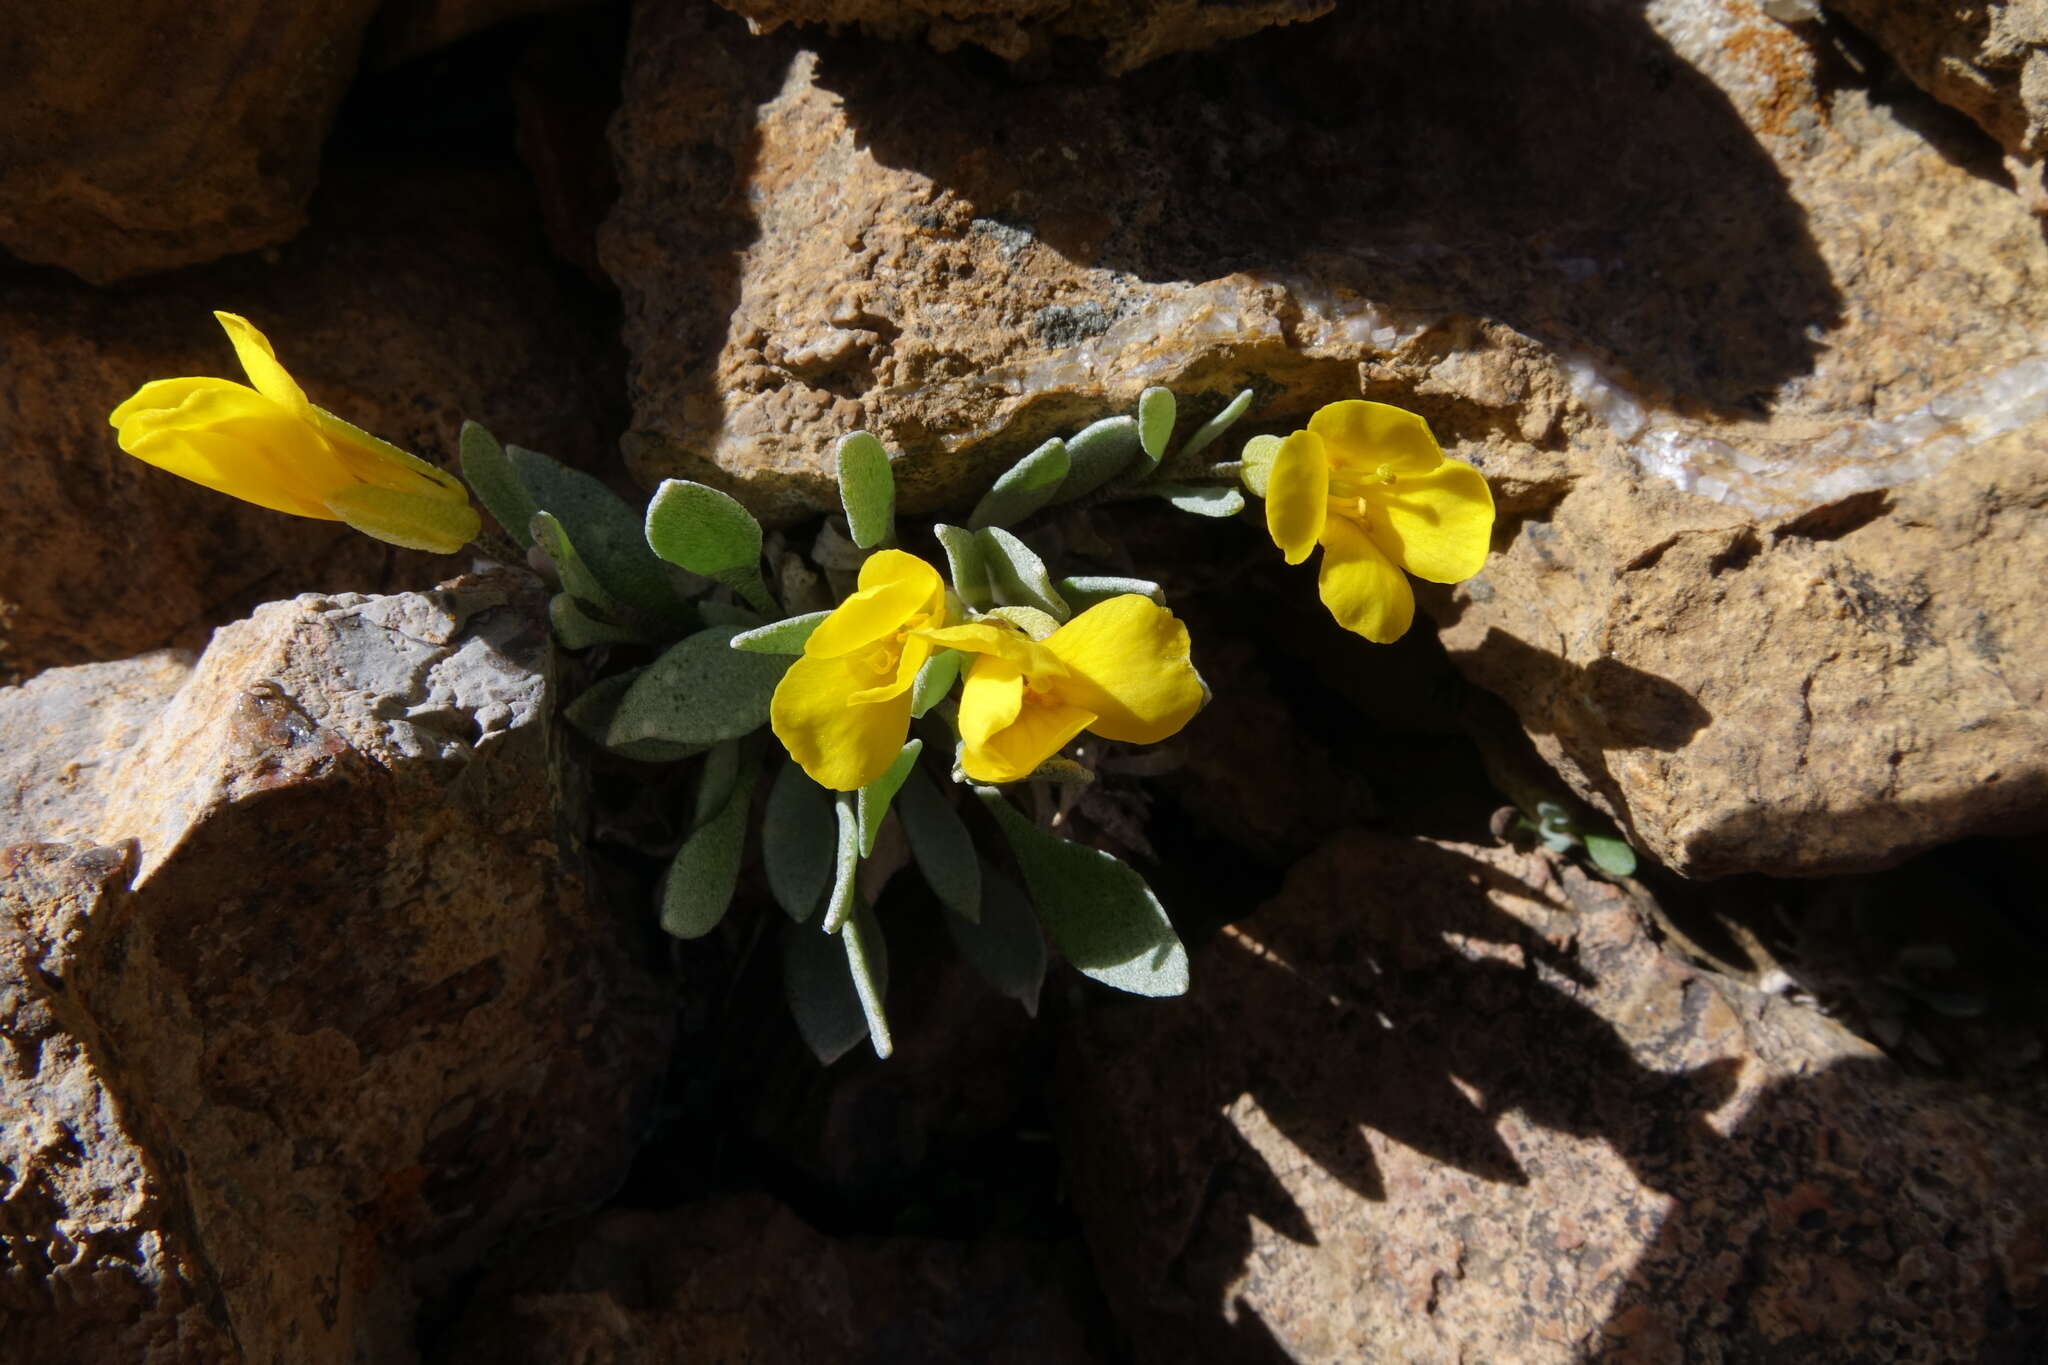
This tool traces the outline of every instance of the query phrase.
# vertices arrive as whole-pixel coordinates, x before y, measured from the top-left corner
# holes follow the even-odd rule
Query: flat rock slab
[[[2037,1079],[2005,1096],[1910,1075],[1815,1010],[1678,963],[1652,940],[1632,895],[1535,852],[1352,832],[1338,835],[1294,868],[1278,898],[1196,956],[1193,993],[1182,1001],[1106,1008],[1080,1018],[1063,1063],[1061,1112],[1073,1191],[1109,1295],[1141,1361],[1470,1361],[2020,1360],[2048,1339],[2048,1164],[2037,1138],[2043,1099]]]
[[[643,5],[614,136],[624,190],[600,249],[624,296],[635,417],[626,450],[637,477],[706,479],[784,521],[833,506],[833,442],[863,426],[893,447],[905,511],[958,516],[1000,470],[1044,439],[1128,407],[1147,384],[1175,387],[1191,424],[1250,386],[1257,423],[1287,431],[1324,402],[1362,395],[1420,410],[1449,449],[1487,472],[1502,511],[1495,557],[1480,579],[1426,601],[1462,670],[1512,702],[1545,758],[1648,853],[1694,877],[1876,868],[1958,836],[2037,823],[2048,804],[2048,641],[2038,600],[2048,416],[2048,241],[2000,168],[1999,149],[1884,70],[1864,70],[1742,0],[1659,0],[1621,17],[1601,3],[1395,11],[1366,5],[1109,79],[1006,80],[983,64],[854,36],[748,36],[710,11]],[[1556,72],[1589,73],[1560,100]]]
[[[621,1178],[666,1050],[665,995],[636,957],[634,933],[585,893],[573,831],[578,800],[554,754],[543,592],[527,574],[498,570],[415,595],[308,597],[272,604],[218,633],[206,654],[57,670],[0,694],[5,916],[0,925],[0,1095],[6,1269],[0,1333],[38,1362],[163,1361],[331,1362],[410,1359],[413,1307],[509,1232],[592,1205]]]

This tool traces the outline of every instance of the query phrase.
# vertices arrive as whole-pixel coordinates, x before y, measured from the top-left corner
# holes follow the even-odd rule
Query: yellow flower
[[[900,550],[882,550],[862,564],[856,592],[819,623],[805,645],[804,654],[787,670],[772,699],[771,728],[798,764],[819,786],[842,791],[857,790],[881,776],[898,756],[908,731],[914,679],[934,648],[923,631],[946,624],[945,584],[934,567]]]
[[[1277,447],[1266,475],[1267,526],[1289,564],[1301,564],[1319,541],[1325,550],[1319,577],[1320,596],[1342,626],[1378,643],[1391,643],[1407,631],[1414,615],[1414,596],[1402,570],[1432,582],[1455,583],[1477,574],[1486,560],[1494,517],[1493,499],[1483,476],[1471,465],[1445,457],[1420,416],[1389,405],[1352,399],[1327,405]]]
[[[976,782],[1002,783],[1022,780],[1085,729],[1110,740],[1153,744],[1178,732],[1206,702],[1207,692],[1191,662],[1188,630],[1169,611],[1139,595],[1122,595],[1089,608],[1039,643],[1010,627],[987,622],[924,632],[931,642],[976,654],[963,688],[959,717],[965,773]]]
[[[216,378],[181,378],[150,381],[109,415],[123,449],[141,460],[225,494],[284,513],[343,522],[375,538],[404,547],[450,554],[477,536],[481,523],[460,480],[313,405],[276,358],[268,339],[242,316],[216,311],[253,386]]]

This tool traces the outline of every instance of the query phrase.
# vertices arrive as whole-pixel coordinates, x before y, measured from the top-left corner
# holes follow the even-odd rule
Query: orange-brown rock
[[[364,30],[379,0],[303,6],[280,0],[209,0],[200,4],[100,4],[37,0],[10,9],[0,71],[0,244],[23,260],[58,265],[96,283],[208,261],[288,240],[304,225],[324,140],[356,65]]]
[[[1244,386],[1260,396],[1253,421],[1288,430],[1324,402],[1362,394],[1422,411],[1449,449],[1489,475],[1502,511],[1496,557],[1474,583],[1428,601],[1461,668],[1511,701],[1548,762],[1650,854],[1690,874],[1814,874],[1884,865],[1946,840],[2048,819],[2048,646],[2030,584],[2047,538],[2039,489],[2048,435],[2048,244],[1986,144],[1969,145],[1895,78],[1850,79],[1804,38],[1741,0],[1659,0],[1619,23],[1605,6],[1459,6],[1426,14],[1363,6],[1106,80],[1088,72],[1032,83],[970,61],[855,37],[750,37],[671,5],[642,8],[616,138],[625,190],[602,247],[625,296],[635,415],[626,450],[637,475],[719,481],[778,519],[830,506],[833,440],[863,426],[895,447],[904,509],[956,515],[1016,456],[1167,383],[1198,417]],[[1600,73],[1560,100],[1556,69]]]
[[[1642,892],[1598,882],[1540,852],[1349,831],[1295,866],[1280,896],[1196,955],[1193,992],[1182,1001],[1097,1009],[1078,1016],[1062,1070],[1063,1153],[1104,1286],[1141,1362],[1614,1361],[2018,1358],[2048,1330],[2048,1164],[2035,1137],[2044,1094],[2030,1065],[1993,1087],[1913,1075],[1800,998],[1783,972],[1763,966],[1750,981],[1682,966],[1657,945]]]
[[[326,1363],[410,1360],[417,1295],[440,1292],[501,1237],[592,1205],[619,1181],[665,1055],[668,1006],[624,922],[585,892],[577,837],[578,787],[558,765],[541,591],[526,574],[497,571],[413,595],[308,597],[271,604],[218,632],[207,653],[56,670],[0,695],[0,896],[0,1023],[11,1045],[0,1051],[0,1162],[8,1273],[0,1284],[0,1332],[22,1359],[61,1365],[111,1360]]]
[[[608,453],[612,423],[607,340],[563,285],[533,225],[531,200],[498,175],[424,170],[408,174],[346,175],[322,194],[313,231],[268,259],[236,261],[111,293],[89,290],[50,271],[11,267],[0,290],[0,362],[7,372],[8,418],[0,427],[9,496],[0,500],[0,675],[132,654],[164,644],[203,645],[206,631],[279,594],[420,587],[461,567],[455,559],[393,549],[332,523],[289,517],[224,497],[133,460],[117,447],[106,414],[147,379],[186,375],[242,376],[211,310],[239,311],[259,324],[316,403],[431,460],[450,467],[461,420],[474,416],[511,440],[587,465]]]
[[[743,1195],[664,1213],[616,1210],[561,1229],[488,1274],[441,1358],[449,1365],[550,1365],[569,1360],[601,1360],[613,1365],[664,1365],[689,1359],[788,1361],[834,1357],[857,1361],[913,1361],[944,1365],[1073,1365],[1096,1360],[1054,1254],[1023,1244],[991,1239],[968,1245],[927,1238],[830,1238],[812,1229],[788,1209],[765,1195]]]

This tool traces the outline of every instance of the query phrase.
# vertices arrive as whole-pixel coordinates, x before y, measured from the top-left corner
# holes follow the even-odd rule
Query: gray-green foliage
[[[699,803],[699,819],[668,868],[660,889],[661,925],[668,933],[686,940],[709,934],[726,914],[736,889],[745,841],[748,811],[759,768],[757,762],[741,762],[738,744],[728,744],[712,751],[731,754],[731,768],[707,762]]]
[[[598,645],[639,642],[645,638],[635,627],[603,620],[591,615],[573,593],[556,593],[550,600],[548,610],[550,624],[557,640],[564,649],[578,650]]]
[[[648,503],[644,519],[644,541],[659,558],[684,569],[729,585],[760,612],[772,613],[775,606],[759,576],[763,534],[759,522],[734,498],[708,486],[684,480],[665,479]]]
[[[721,626],[695,634],[672,646],[643,671],[619,702],[605,741],[611,745],[651,739],[673,743],[706,745],[745,735],[767,723],[773,691],[791,662],[786,657],[735,651],[729,646],[735,631]]]
[[[1183,458],[1191,457],[1203,450],[1220,436],[1248,410],[1253,399],[1253,390],[1247,389],[1240,392],[1223,408],[1194,432],[1182,446],[1180,454]]]
[[[865,1011],[848,964],[845,946],[838,936],[821,933],[819,918],[807,922],[784,924],[781,939],[784,995],[804,1042],[823,1064],[830,1065],[868,1037],[869,1028]]]
[[[1058,492],[1058,501],[1071,501],[1095,491],[1125,471],[1140,452],[1141,441],[1138,421],[1130,416],[1115,416],[1094,423],[1066,441],[1070,469]]]
[[[942,916],[950,937],[964,958],[1001,993],[1019,1001],[1028,1013],[1035,1016],[1049,959],[1039,922],[1026,895],[1013,882],[997,873],[985,873],[982,879],[981,912],[978,920],[956,915]]]
[[[597,480],[537,452],[514,445],[504,448],[508,462],[537,509],[558,521],[586,567],[608,596],[626,607],[662,619],[674,618],[680,605],[664,565],[649,546],[644,533],[644,518]]]
[[[731,648],[751,652],[794,656],[802,653],[806,642],[817,627],[830,613],[825,611],[818,611],[776,621],[736,634],[731,641]]]
[[[993,598],[996,605],[1029,607],[1046,613],[1055,620],[1063,622],[1071,615],[1070,609],[1054,587],[1044,563],[1035,552],[1009,532],[998,527],[990,527],[974,533],[981,559],[987,570]]]
[[[978,502],[969,519],[969,527],[977,530],[989,526],[1011,527],[1043,508],[1056,496],[1069,471],[1070,461],[1065,442],[1054,437],[1026,455],[996,480],[988,492]]]
[[[860,790],[857,797],[857,815],[859,856],[864,859],[872,856],[881,825],[888,813],[893,800],[911,771],[923,747],[923,740],[914,738],[904,745],[897,758],[883,775]]]
[[[997,820],[1016,857],[1041,921],[1062,953],[1082,974],[1130,993],[1157,997],[1183,994],[1188,986],[1188,955],[1155,896],[1137,872],[1108,853],[1050,835],[1027,819],[996,788],[976,787],[976,793]]]
[[[870,549],[886,543],[893,536],[894,484],[888,451],[874,435],[864,431],[856,431],[841,439],[836,452],[836,472],[841,499],[853,543],[861,549]]]
[[[873,1047],[878,1057],[885,1059],[893,1052],[893,1041],[884,1008],[888,976],[887,952],[877,922],[864,906],[847,918],[839,935],[844,945],[848,967],[865,1020]]]
[[[1233,516],[1244,508],[1246,502],[1241,492],[1236,488],[1213,486],[1195,486],[1163,483],[1155,487],[1155,493],[1180,510],[1191,514],[1214,518]]]
[[[785,762],[770,792],[763,816],[762,839],[765,872],[771,894],[790,918],[801,923],[818,915],[832,886],[837,852],[837,824],[832,794],[812,781],[795,762]]]
[[[1165,597],[1160,585],[1149,580],[1110,576],[1071,576],[1059,580],[1055,586],[1061,597],[1079,611],[1123,595],[1143,596],[1160,605],[1165,605]]]
[[[897,796],[896,806],[914,861],[939,900],[959,917],[972,921],[980,917],[982,896],[982,868],[970,834],[957,811],[921,769],[910,770]]]
[[[1171,390],[1153,385],[1144,390],[1138,400],[1136,418],[1139,429],[1141,451],[1155,466],[1165,453],[1176,420],[1177,404]]]
[[[459,460],[463,477],[484,506],[522,550],[533,546],[530,524],[533,514],[540,510],[518,475],[500,442],[485,428],[475,421],[465,421],[459,435]]]
[[[984,556],[982,533],[940,523],[932,529],[948,560],[948,578],[961,602],[971,611],[984,611],[995,604],[994,582]]]

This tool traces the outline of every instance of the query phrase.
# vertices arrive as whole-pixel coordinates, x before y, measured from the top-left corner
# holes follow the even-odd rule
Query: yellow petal
[[[1330,461],[1338,466],[1370,472],[1385,464],[1393,474],[1424,473],[1434,468],[1445,457],[1421,416],[1392,405],[1360,400],[1348,400],[1326,405],[1311,418],[1308,428],[1323,438]]]
[[[1377,643],[1390,643],[1401,637],[1413,622],[1414,594],[1401,570],[1379,550],[1361,528],[1344,518],[1332,518],[1324,534],[1325,551],[1319,575],[1320,596],[1340,625]]]
[[[913,686],[918,673],[934,648],[929,642],[915,635],[903,640],[900,647],[890,646],[893,657],[889,665],[890,670],[881,681],[851,694],[848,701],[858,703],[889,700],[907,691]],[[841,660],[852,665],[852,660]]]
[[[385,542],[407,548],[446,554],[456,552],[473,540],[480,531],[480,517],[467,500],[457,503],[439,496],[426,496],[365,484],[352,484],[328,497],[326,508],[352,528]]]
[[[937,646],[954,648],[970,654],[1005,659],[1025,672],[1037,676],[1048,676],[1062,671],[1058,661],[1042,644],[1033,641],[1011,626],[986,623],[974,623],[943,629],[920,631],[919,636]]]
[[[997,784],[1023,780],[1081,733],[1097,718],[1086,709],[1066,704],[1025,703],[1015,721],[979,745],[968,744],[963,747],[961,765],[968,777],[980,783]]]
[[[776,736],[813,781],[831,790],[854,791],[879,778],[897,758],[909,727],[910,696],[907,690],[889,700],[853,705],[846,700],[860,682],[842,659],[809,656],[798,659],[784,675],[771,701],[771,726]]]
[[[324,505],[328,495],[352,481],[318,433],[254,390],[226,381],[187,385],[176,408],[131,408],[118,430],[121,448],[140,459],[215,490],[276,510],[325,519],[337,519]],[[167,389],[149,400],[175,392]]]
[[[837,607],[806,640],[805,655],[816,657],[841,657],[872,647],[875,643],[912,623],[913,616],[940,620],[944,607],[944,583],[935,568],[902,550],[884,550],[870,556],[862,565],[855,593]]]
[[[143,385],[136,393],[116,407],[109,416],[110,424],[118,429],[126,426],[144,413],[175,410],[193,393],[202,389],[219,386],[246,388],[233,382],[216,378],[192,377],[151,381]]]
[[[1432,472],[1414,477],[1402,476],[1382,494],[1366,498],[1366,526],[1376,545],[1411,573],[1434,582],[1455,583],[1475,575],[1483,568],[1489,549],[1495,513],[1491,492],[1482,474],[1465,462],[1446,459]]]
[[[255,390],[296,416],[305,417],[310,406],[304,393],[276,358],[273,348],[263,333],[241,316],[217,310],[214,315],[227,333]]]
[[[1092,731],[1108,739],[1134,743],[1156,743],[1178,732],[1202,707],[1207,694],[1191,661],[1189,631],[1170,611],[1142,596],[1127,593],[1091,607],[1055,632],[1043,645],[1065,665],[1068,677],[1050,684],[1061,700],[1095,713]]]
[[[1023,705],[1024,676],[1015,664],[991,655],[978,655],[973,661],[962,689],[958,726],[962,739],[970,746],[983,746],[996,734],[1015,722]]]
[[[1269,533],[1289,564],[1297,564],[1306,559],[1320,536],[1327,513],[1329,470],[1322,438],[1312,431],[1298,431],[1287,437],[1274,454],[1267,481],[1266,517]]]

